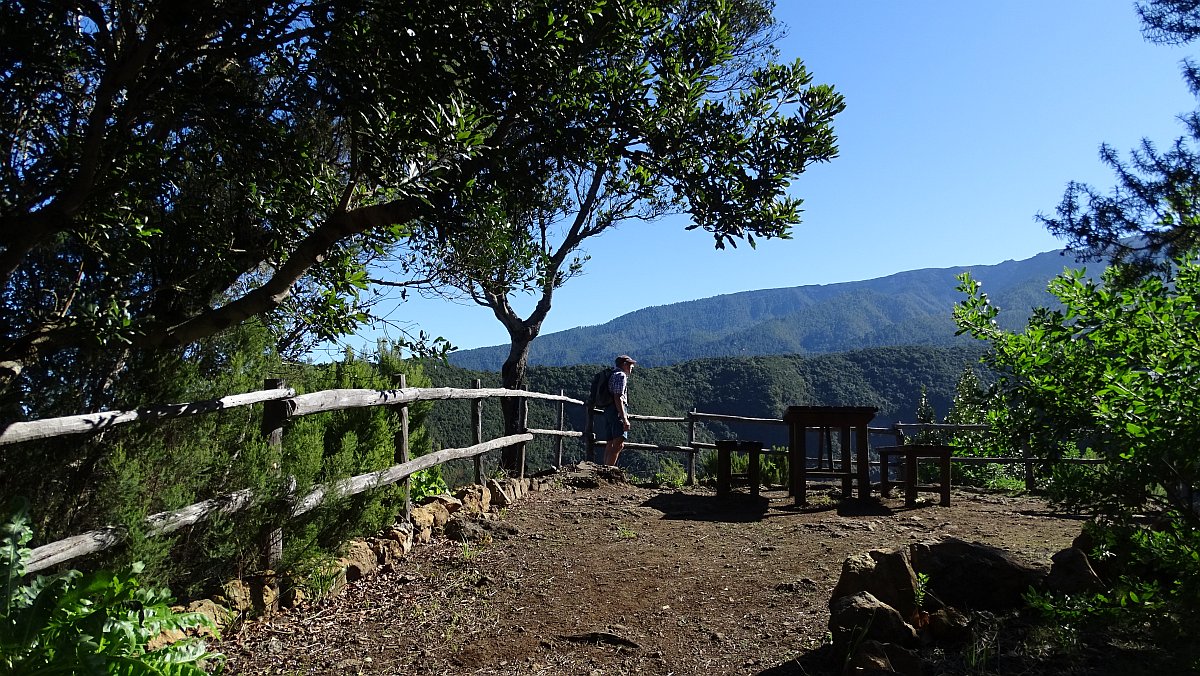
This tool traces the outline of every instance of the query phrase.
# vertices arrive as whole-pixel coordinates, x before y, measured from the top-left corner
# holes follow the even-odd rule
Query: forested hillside
[[[864,348],[915,344],[941,346],[968,343],[968,339],[956,338],[950,309],[963,298],[956,290],[956,275],[969,269],[997,305],[1007,310],[1001,317],[1006,329],[1022,326],[1032,307],[1056,303],[1045,291],[1048,281],[1075,262],[1052,251],[1021,261],[1009,261],[995,265],[916,270],[865,281],[744,292],[638,310],[601,325],[576,328],[539,337],[531,346],[530,364],[546,366],[607,362],[623,351],[634,355],[643,366],[664,366],[706,357],[833,353]],[[499,370],[508,346],[466,350],[450,355],[454,365],[477,370]]]
[[[635,369],[630,388],[630,407],[635,414],[677,416],[690,410],[758,417],[780,417],[788,405],[860,405],[880,408],[875,424],[914,420],[922,386],[927,389],[929,400],[939,415],[945,415],[963,369],[978,368],[982,347],[974,344],[948,347],[920,346],[884,347],[815,356],[792,355],[702,359],[667,366]],[[469,402],[437,402],[426,421],[435,445],[445,447],[465,446],[471,443]],[[584,398],[591,379],[599,364],[533,368],[530,372],[531,390]],[[485,386],[498,384],[499,374],[471,371],[441,362],[423,364],[435,386],[468,386],[473,378],[480,378]],[[772,444],[786,444],[783,427],[731,426],[713,423],[697,434],[707,441],[731,435],[761,439]],[[631,442],[682,444],[687,438],[684,424],[637,424],[631,432]],[[557,405],[531,401],[529,427],[552,428],[556,425]],[[531,450],[530,467],[535,470],[552,464],[552,441],[537,440]],[[484,437],[500,436],[499,405],[488,401],[484,415]],[[631,454],[628,461],[635,471],[654,471],[658,459]],[[582,412],[579,406],[568,406],[569,426],[577,431],[583,428]],[[579,443],[567,442],[566,460],[580,459]]]

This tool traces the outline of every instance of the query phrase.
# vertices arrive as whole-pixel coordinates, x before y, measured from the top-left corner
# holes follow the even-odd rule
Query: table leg
[[[857,428],[856,434],[857,474],[859,488],[859,497],[862,501],[868,499],[870,494],[869,469],[869,456],[868,431],[866,426]]]

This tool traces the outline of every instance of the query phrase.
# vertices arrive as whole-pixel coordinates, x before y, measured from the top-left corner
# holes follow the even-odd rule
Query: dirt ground
[[[820,491],[809,508],[795,509],[784,491],[767,491],[756,501],[746,493],[719,501],[710,488],[662,489],[611,483],[595,489],[558,488],[532,494],[502,514],[492,542],[475,548],[444,540],[417,546],[400,567],[352,584],[337,597],[241,628],[216,647],[228,655],[227,674],[832,674],[827,642],[828,602],[846,556],[874,548],[890,549],[945,535],[1001,547],[1025,562],[1045,564],[1081,532],[1080,518],[1054,512],[1034,497],[954,490],[951,507],[937,507],[935,495],[922,495],[917,508],[905,508],[902,498],[843,502]]]

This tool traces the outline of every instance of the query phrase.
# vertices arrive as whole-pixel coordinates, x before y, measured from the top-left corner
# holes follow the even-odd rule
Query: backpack
[[[612,393],[608,386],[609,380],[616,369],[612,367],[606,367],[594,375],[592,380],[590,394],[590,401],[592,406],[601,408],[612,405],[614,401]]]

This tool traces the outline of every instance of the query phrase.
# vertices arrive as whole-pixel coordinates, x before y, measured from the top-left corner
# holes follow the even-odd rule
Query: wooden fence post
[[[482,429],[483,399],[474,399],[472,407],[472,417],[473,443],[476,444],[482,443],[483,434]],[[478,485],[483,483],[482,456],[476,456],[474,459],[475,481]],[[483,386],[481,379],[474,379],[472,385],[473,389],[479,389]]]
[[[401,464],[410,461],[409,416],[409,407],[406,403],[400,406],[400,430],[397,435],[395,443],[395,454],[394,458],[395,464]],[[411,487],[411,478],[406,478],[402,481],[404,496],[404,521],[410,521],[412,512]],[[399,374],[398,384],[400,389],[406,388],[407,384],[406,374]]]
[[[1025,477],[1025,487],[1027,491],[1033,491],[1036,486],[1030,447],[1028,443],[1022,443],[1022,455],[1024,459]]]
[[[688,437],[687,446],[693,449],[689,454],[688,465],[688,485],[693,486],[697,485],[697,462],[698,450],[695,446],[696,437],[695,434],[696,430],[695,407],[688,413]]]
[[[584,413],[585,419],[583,433],[583,450],[584,460],[591,462],[595,462],[595,433],[591,401],[586,401],[584,407]]]
[[[555,467],[561,467],[563,459],[564,437],[560,436],[556,438],[556,460]],[[565,402],[560,401],[559,405],[557,430],[561,432],[565,430]],[[560,396],[565,396],[565,390],[560,389]]]
[[[273,460],[272,473],[278,477],[282,471],[282,442],[284,427],[287,415],[286,401],[276,400],[264,403],[262,423],[262,432],[272,450]],[[277,513],[273,515],[264,530],[262,538],[262,562],[265,570],[274,570],[282,560],[283,552],[283,541],[282,524],[286,519],[286,515]],[[290,494],[294,489],[294,480],[279,498],[280,504],[275,505],[275,510],[284,511],[284,506],[290,499]],[[287,386],[283,379],[270,378],[264,380],[264,389],[282,389]]]
[[[520,424],[520,432],[523,433],[528,429],[528,399],[523,397],[518,399],[518,413]],[[527,452],[527,444],[522,442],[519,446],[519,452],[518,457],[519,465],[518,478],[522,480],[525,476]],[[524,389],[528,390],[527,382]]]

